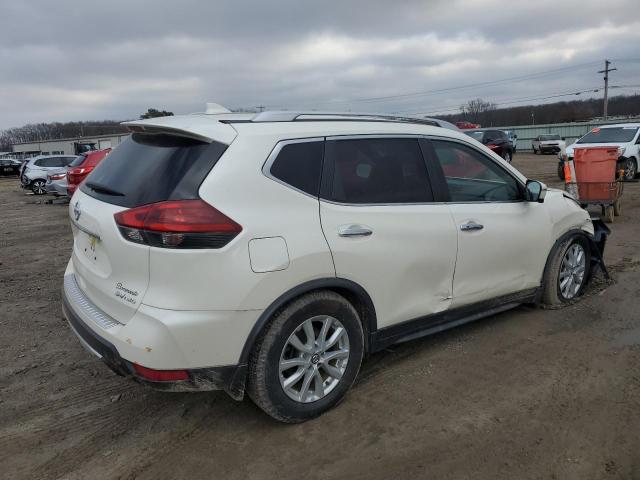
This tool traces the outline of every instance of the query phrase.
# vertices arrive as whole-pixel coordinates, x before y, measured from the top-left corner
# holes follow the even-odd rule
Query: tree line
[[[461,106],[459,113],[448,115],[442,115],[438,117],[451,122],[466,121],[479,124],[483,127],[562,123],[568,122],[585,121],[602,116],[603,103],[602,99],[591,99],[555,102],[547,104],[497,108],[495,104],[479,99],[475,99]],[[609,98],[608,113],[609,117],[640,115],[640,95],[622,95]]]
[[[67,122],[59,122],[28,124],[23,126],[7,129],[0,132],[0,151],[11,151],[11,146],[18,143],[23,143],[89,136],[127,133],[126,127],[120,125],[121,120],[101,120],[99,121]],[[167,116],[172,116],[173,112],[150,108],[139,117],[142,119]]]

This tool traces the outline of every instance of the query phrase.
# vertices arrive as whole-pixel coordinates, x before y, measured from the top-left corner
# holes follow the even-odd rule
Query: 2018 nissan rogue
[[[126,123],[133,134],[98,165],[74,194],[68,207],[74,236],[73,254],[64,275],[63,312],[83,345],[118,373],[160,389],[175,391],[223,389],[237,400],[246,392],[261,409],[282,422],[299,422],[318,416],[338,403],[351,387],[366,354],[530,302],[560,304],[579,297],[601,255],[607,231],[602,222],[594,222],[568,194],[527,178],[486,147],[460,132],[435,126],[431,121],[369,115],[276,112],[237,114],[218,109],[213,113],[160,118]]]

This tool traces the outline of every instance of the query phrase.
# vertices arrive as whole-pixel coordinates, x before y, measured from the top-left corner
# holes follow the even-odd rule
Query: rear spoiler
[[[187,116],[177,116],[161,117],[152,119],[123,122],[122,125],[126,127],[130,131],[134,133],[165,134],[189,138],[208,143],[217,142],[222,143],[227,145],[231,144],[237,135],[237,131],[229,124],[219,122],[208,117],[202,117],[194,115]]]

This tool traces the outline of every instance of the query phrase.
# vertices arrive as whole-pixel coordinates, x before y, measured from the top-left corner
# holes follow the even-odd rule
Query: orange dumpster
[[[615,182],[616,178],[616,164],[618,157],[618,147],[581,147],[574,150],[574,165],[576,178],[573,181],[577,182],[579,193],[579,198],[590,201],[599,200],[610,201],[616,190]]]

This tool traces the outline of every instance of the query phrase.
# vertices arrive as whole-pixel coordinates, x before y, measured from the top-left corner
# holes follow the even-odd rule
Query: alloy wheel
[[[625,162],[624,171],[624,176],[625,180],[632,180],[634,179],[637,172],[637,170],[636,165],[634,160],[630,158]]]
[[[586,271],[586,255],[583,246],[578,243],[573,243],[565,253],[561,264],[559,276],[559,290],[562,296],[567,300],[573,299],[578,293],[582,285]]]
[[[346,330],[340,321],[333,317],[323,315],[313,317],[306,320],[290,335],[285,344],[280,357],[279,366],[279,373],[280,383],[287,396],[295,401],[303,403],[310,403],[321,399],[330,393],[339,383],[346,369],[349,359],[349,338]]]
[[[46,193],[45,186],[45,182],[41,180],[38,180],[33,183],[32,190],[34,194],[38,195],[42,195]]]

